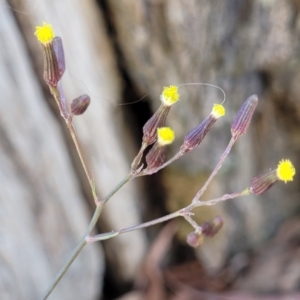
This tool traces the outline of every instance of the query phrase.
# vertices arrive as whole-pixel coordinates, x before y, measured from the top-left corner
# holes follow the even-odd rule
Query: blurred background
[[[1,299],[39,299],[84,233],[94,210],[94,206],[89,186],[65,125],[42,77],[43,69],[42,49],[34,35],[35,27],[44,21],[53,25],[56,35],[61,37],[64,45],[67,67],[62,83],[69,103],[81,94],[88,93],[93,101],[85,114],[74,119],[85,158],[94,175],[99,196],[104,197],[129,171],[130,165],[140,146],[143,125],[160,105],[159,96],[164,86],[188,83],[208,83],[221,87],[226,93],[226,115],[218,121],[199,148],[183,157],[155,175],[137,179],[124,186],[107,204],[97,226],[98,233],[135,225],[162,216],[189,204],[210,174],[229,141],[231,122],[242,103],[250,95],[257,94],[260,100],[249,130],[236,144],[202,199],[210,199],[245,189],[253,177],[275,168],[281,158],[289,158],[300,171],[300,82],[300,0],[90,0],[0,0],[0,285]],[[49,299],[127,299],[300,299],[300,257],[299,178],[297,174],[292,184],[279,183],[260,197],[250,196],[195,210],[195,219],[199,224],[221,215],[225,225],[215,237],[205,240],[199,248],[193,249],[186,244],[186,237],[194,228],[180,219],[146,229],[125,234],[104,242],[88,245],[78,257]],[[176,140],[169,149],[169,156],[177,152],[186,133],[202,121],[210,112],[214,103],[221,103],[224,97],[218,89],[202,85],[183,85],[178,88],[182,99],[171,110],[166,123],[175,130]]]

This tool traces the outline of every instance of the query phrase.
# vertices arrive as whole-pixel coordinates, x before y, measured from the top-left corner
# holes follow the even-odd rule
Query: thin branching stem
[[[231,150],[236,140],[233,138],[232,137],[228,145],[222,155],[218,163],[214,169],[210,176],[207,180],[203,186],[195,196],[192,202],[198,202],[200,198],[203,194],[212,180],[218,172],[226,158]]]
[[[66,123],[71,135],[77,152],[89,183],[92,191],[93,196],[96,206],[95,211],[90,223],[86,232],[64,265],[58,273],[48,288],[42,299],[44,300],[47,299],[73,262],[87,243],[87,239],[88,239],[92,231],[96,225],[105,204],[118,190],[132,178],[131,174],[127,175],[102,201],[99,201],[96,191],[95,186],[95,182],[88,169],[79,144],[78,139],[75,128],[72,122],[72,116],[68,112],[65,105],[65,98],[60,84],[57,88],[51,87],[50,86],[50,90],[56,101],[60,110],[61,115],[64,119]]]
[[[42,299],[44,300],[48,298],[48,297],[54,289],[66,272],[76,258],[87,243],[87,241],[98,220],[103,209],[105,203],[124,185],[130,180],[131,176],[129,174],[102,200],[96,208],[94,214],[86,232],[64,265],[56,276],[44,295]]]
[[[192,203],[184,208],[179,210],[175,212],[159,218],[138,225],[132,226],[115,231],[100,234],[93,236],[88,237],[86,241],[89,243],[105,240],[109,239],[121,234],[141,229],[148,227],[165,222],[172,219],[179,217],[183,217],[188,220],[188,221],[196,230],[195,223],[192,224],[190,221],[191,219],[193,221],[190,216],[193,215],[192,210],[197,207],[202,206],[206,206],[215,205],[216,203],[243,196],[249,195],[249,190],[244,190],[244,191],[237,193],[230,194],[226,194],[221,197],[214,199],[206,201],[199,201],[196,203]]]
[[[160,170],[171,164],[173,162],[181,157],[184,153],[181,151],[180,151],[177,153],[170,159],[160,166],[156,168],[150,170],[144,169],[146,170],[143,170],[139,173],[134,174],[134,177],[139,177],[147,175],[151,175],[158,172]]]
[[[65,103],[65,97],[61,85],[57,85],[59,86],[56,88],[51,87],[50,89],[59,107],[61,114],[65,121],[69,130],[76,149],[85,173],[91,188],[92,193],[95,204],[97,205],[99,204],[99,200],[97,195],[93,178],[90,173],[88,169],[80,147],[77,135],[75,128],[73,124],[72,117],[67,111],[63,103]]]

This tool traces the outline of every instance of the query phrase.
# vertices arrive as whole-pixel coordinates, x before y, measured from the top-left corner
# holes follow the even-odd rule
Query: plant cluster
[[[189,152],[198,147],[216,121],[225,114],[225,108],[220,104],[214,104],[211,113],[197,126],[187,133],[179,150],[172,158],[166,160],[166,151],[167,145],[171,144],[175,137],[173,130],[165,124],[172,105],[178,102],[179,98],[178,87],[174,86],[164,87],[160,98],[161,104],[158,109],[143,127],[143,137],[141,147],[137,155],[132,162],[129,174],[105,197],[101,199],[97,195],[94,178],[91,176],[81,152],[76,132],[72,121],[73,117],[84,113],[90,104],[90,98],[87,94],[80,96],[72,101],[70,107],[68,107],[60,80],[65,72],[65,63],[63,46],[61,38],[55,36],[51,25],[44,23],[41,27],[37,26],[35,34],[43,49],[44,61],[44,78],[56,102],[70,132],[91,188],[96,208],[90,223],[83,237],[44,295],[43,300],[48,297],[85,245],[94,242],[112,238],[118,235],[150,226],[178,217],[184,218],[194,229],[187,237],[187,243],[193,247],[198,247],[203,241],[204,237],[208,238],[214,236],[221,228],[223,224],[223,219],[219,216],[202,224],[195,222],[193,218],[193,209],[200,206],[214,205],[222,201],[252,194],[259,195],[265,192],[278,181],[288,182],[293,180],[296,171],[290,160],[284,159],[280,161],[277,168],[265,174],[254,177],[248,187],[237,193],[226,194],[218,198],[205,201],[201,201],[201,197],[221,167],[236,141],[245,134],[250,124],[253,114],[258,103],[258,97],[254,94],[245,101],[236,115],[231,127],[231,139],[213,171],[203,186],[194,197],[189,205],[175,212],[162,217],[142,224],[105,233],[92,235],[93,230],[107,201],[125,184],[137,177],[149,175],[157,172]],[[149,147],[151,148],[145,155],[145,150]],[[142,163],[144,157],[145,163]]]

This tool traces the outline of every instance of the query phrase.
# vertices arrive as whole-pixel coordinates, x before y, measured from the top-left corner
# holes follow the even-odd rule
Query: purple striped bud
[[[225,110],[223,106],[218,104],[215,104],[211,113],[205,120],[196,127],[193,129],[185,136],[183,145],[181,147],[181,151],[185,153],[190,151],[194,149],[199,146],[199,145],[205,137],[210,129],[219,117],[223,116],[225,114]]]
[[[273,170],[266,174],[262,175],[260,175],[252,179],[249,189],[252,194],[258,195],[263,193],[272,187],[277,181],[281,181],[285,182],[292,181],[296,173],[296,170],[291,161],[287,159],[282,159],[279,163],[276,170]]]
[[[55,37],[49,42],[50,43],[42,44],[44,49],[44,79],[47,84],[52,87],[56,87],[63,74],[65,70],[65,62],[63,46],[62,41],[60,37]]]
[[[189,233],[186,240],[187,244],[192,247],[195,248],[199,247],[203,242],[203,235],[201,233],[193,232],[191,233]]]
[[[233,123],[232,124],[231,129],[232,137],[236,140],[246,132],[249,126],[255,109],[258,103],[258,99],[257,95],[252,95],[245,101],[236,116]]]
[[[157,139],[157,129],[164,126],[166,118],[170,110],[171,106],[167,106],[163,104],[162,103],[160,107],[159,108],[154,114],[147,122],[144,126],[143,129],[143,142],[148,146],[154,143]]]
[[[276,175],[276,170],[274,170],[266,174],[257,176],[252,179],[250,186],[250,191],[252,194],[259,195],[263,193],[272,187],[278,180],[277,176]]]
[[[179,100],[178,87],[172,85],[168,87],[164,87],[161,95],[160,98],[162,102],[161,106],[159,108],[155,113],[147,122],[144,126],[143,129],[143,143],[148,146],[154,143],[157,139],[157,128],[165,126],[165,121],[168,114],[172,105],[173,105]]]
[[[74,115],[80,115],[84,113],[87,109],[90,103],[90,97],[87,95],[85,94],[78,97],[73,100],[70,106],[71,110],[71,113]]]
[[[202,230],[202,234],[207,237],[212,237],[215,235],[219,232],[223,225],[223,219],[219,216],[217,216],[211,221],[206,222],[201,225]]]

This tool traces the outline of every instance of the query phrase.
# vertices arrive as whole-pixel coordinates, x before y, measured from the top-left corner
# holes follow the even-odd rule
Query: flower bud
[[[153,144],[157,139],[157,129],[164,126],[166,118],[170,110],[170,106],[165,106],[162,104],[159,108],[154,114],[147,122],[144,126],[143,129],[143,141],[147,146]]]
[[[258,99],[257,95],[252,95],[245,101],[236,116],[233,123],[232,122],[231,130],[232,136],[235,140],[244,134],[247,130],[249,126],[255,109],[258,103]]]
[[[201,123],[198,126],[193,129],[185,136],[183,145],[181,147],[181,151],[186,153],[198,147],[210,129],[219,117],[223,116],[225,113],[225,109],[222,105],[216,104],[215,103],[212,111],[210,115]]]
[[[186,241],[188,245],[194,248],[196,248],[202,244],[203,242],[203,235],[201,233],[193,232],[191,233],[189,233],[187,237]]]
[[[90,97],[87,95],[85,94],[78,97],[73,100],[70,106],[71,110],[71,113],[74,115],[80,115],[84,113],[88,107],[90,103]]]
[[[258,176],[252,179],[250,186],[250,192],[256,195],[262,194],[262,193],[266,191],[270,188],[278,181],[284,181],[285,183],[288,181],[292,181],[296,171],[293,165],[290,160],[284,160],[284,159],[280,161],[276,170],[273,170],[266,174]]]
[[[157,141],[150,150],[146,156],[147,167],[148,171],[159,167],[165,162],[166,156],[166,148],[165,146],[172,143],[175,137],[174,132],[168,127],[157,128],[157,135],[158,137]]]
[[[157,128],[162,127],[165,125],[165,121],[168,114],[172,105],[176,103],[179,100],[178,87],[174,86],[170,86],[168,87],[164,87],[163,91],[160,97],[160,98],[162,102],[161,106],[159,108],[143,127],[143,143],[147,145],[147,146],[152,144],[156,141],[157,137]]]
[[[37,26],[36,29],[35,34],[38,40],[42,44],[44,51],[44,79],[47,84],[52,87],[56,87],[58,82],[61,78],[65,70],[65,63],[64,52],[61,37],[55,37],[54,32],[51,25],[43,22],[43,26]]]
[[[64,52],[61,38],[59,37],[55,37],[52,41],[52,42],[45,45],[43,45],[44,51],[44,74],[43,76],[45,81],[48,85],[52,87],[56,87],[58,82],[62,77],[65,70],[65,63]]]
[[[201,225],[202,230],[202,234],[207,237],[212,237],[215,235],[219,232],[223,225],[223,219],[219,216],[217,216],[211,221],[206,222]]]

